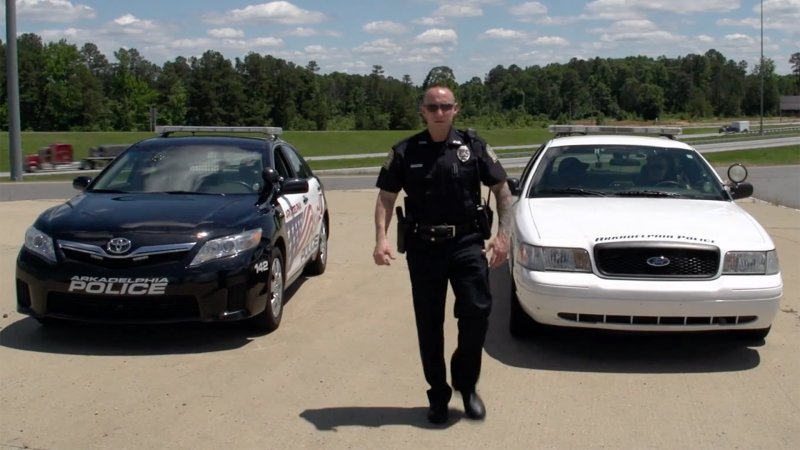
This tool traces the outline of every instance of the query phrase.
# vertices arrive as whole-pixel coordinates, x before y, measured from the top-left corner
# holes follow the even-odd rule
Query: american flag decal
[[[306,250],[311,240],[312,235],[314,231],[315,215],[310,207],[306,207],[299,213],[291,217],[287,224],[287,234],[291,248],[296,249],[296,255],[301,255],[305,257]]]

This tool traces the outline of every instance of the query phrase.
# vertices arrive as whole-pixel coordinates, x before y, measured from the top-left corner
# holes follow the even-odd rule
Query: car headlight
[[[51,263],[57,262],[53,239],[48,235],[31,226],[25,231],[25,238],[24,247]]]
[[[780,269],[776,250],[766,251],[767,252],[759,251],[754,252],[746,251],[734,251],[726,253],[723,264],[723,274],[728,275],[743,274],[748,275],[752,274],[769,275],[773,275],[779,273]]]
[[[210,240],[205,243],[191,263],[189,267],[199,265],[209,261],[236,255],[247,250],[254,248],[259,244],[262,234],[262,230],[258,228],[238,234],[222,237]]]
[[[523,266],[530,270],[537,271],[591,272],[591,264],[588,252],[584,249],[578,248],[563,248],[534,246],[522,243],[517,246],[516,255],[516,261]]]

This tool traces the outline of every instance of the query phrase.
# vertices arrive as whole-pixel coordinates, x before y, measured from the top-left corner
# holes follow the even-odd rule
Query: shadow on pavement
[[[374,428],[393,425],[406,425],[426,429],[442,429],[450,427],[464,417],[462,412],[450,410],[450,418],[447,423],[440,425],[431,424],[427,419],[427,407],[330,407],[332,408],[308,409],[302,412],[300,416],[315,426],[318,431],[337,431],[338,427],[352,426]]]
[[[14,323],[0,331],[0,346],[27,351],[58,354],[115,356],[132,356],[207,353],[234,349],[242,347],[252,341],[253,332],[240,324],[211,324],[191,323],[148,325],[109,325],[70,323],[42,326],[35,319],[27,317]]]
[[[511,337],[508,330],[510,285],[510,273],[507,265],[493,270],[490,275],[490,282],[494,300],[485,346],[488,355],[504,364],[515,367],[543,370],[608,373],[705,373],[739,371],[755,368],[759,365],[760,359],[758,351],[749,347],[729,334],[719,333],[683,333],[679,334],[657,333],[606,332],[578,329],[552,329],[542,335],[520,340]]]

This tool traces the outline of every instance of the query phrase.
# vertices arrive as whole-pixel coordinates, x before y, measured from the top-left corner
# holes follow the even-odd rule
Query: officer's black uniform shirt
[[[396,144],[389,153],[377,179],[376,185],[379,189],[395,193],[404,190],[408,198],[406,215],[411,215],[413,222],[429,224],[463,224],[474,220],[479,199],[479,182],[489,187],[505,180],[507,175],[491,148],[478,136],[469,139],[465,132],[452,128],[445,142],[433,142],[427,129]]]

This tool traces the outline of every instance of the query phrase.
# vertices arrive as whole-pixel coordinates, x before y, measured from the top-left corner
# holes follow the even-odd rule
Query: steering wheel
[[[676,181],[672,180],[665,180],[655,184],[656,187],[674,187],[683,188],[684,186],[680,183]]]
[[[252,185],[244,181],[234,181],[233,184],[244,186],[248,191],[249,192],[255,192]]]

